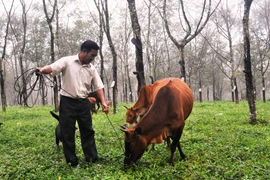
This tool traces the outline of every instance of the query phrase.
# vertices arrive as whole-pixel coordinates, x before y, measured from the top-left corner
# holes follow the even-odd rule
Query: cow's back
[[[183,103],[183,107],[184,115],[185,119],[187,119],[190,114],[192,110],[194,101],[193,94],[191,90],[187,84],[181,80],[177,78],[175,78],[171,81],[176,85],[180,92],[180,95],[179,100],[180,98],[182,105]]]
[[[183,100],[186,104],[186,107],[184,107],[185,115],[185,120],[189,115],[191,111],[188,110],[193,108],[193,98],[192,93],[190,89],[187,84],[180,79],[178,78],[165,78],[158,80],[153,84],[146,86],[142,87],[140,91],[139,90],[139,95],[138,99],[132,108],[127,108],[126,118],[126,122],[131,123],[136,122],[137,117],[136,114],[142,115],[146,113],[153,103],[154,100],[159,90],[171,81],[171,82],[177,86],[182,93],[183,95]]]
[[[165,78],[160,80],[159,80],[154,83],[153,92],[153,99],[155,99],[157,93],[160,89],[161,88],[165,86],[170,82],[176,86],[179,90],[181,93],[179,97],[179,101],[181,98],[182,103],[186,104],[185,105],[183,108],[185,113],[185,119],[189,116],[193,107],[193,103],[194,101],[192,92],[188,85],[183,81],[179,78]]]
[[[192,92],[186,83],[178,78],[165,78],[167,79],[159,83],[163,85],[156,88],[154,94],[155,92],[154,100],[152,105],[146,114],[136,126],[137,127],[141,127],[143,131],[147,132],[151,132],[151,136],[157,137],[161,134],[166,133],[171,134],[172,131],[183,123],[183,122],[190,114],[192,110],[193,106],[193,97]]]

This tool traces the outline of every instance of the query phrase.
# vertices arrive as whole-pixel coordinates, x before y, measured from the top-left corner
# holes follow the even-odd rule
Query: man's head
[[[99,47],[94,41],[88,40],[84,42],[83,42],[81,46],[81,51],[79,55],[80,61],[83,64],[88,64],[94,60],[98,53]]]
[[[84,50],[88,52],[89,52],[93,49],[94,50],[99,50],[99,47],[94,41],[90,40],[86,40],[86,41],[82,43],[81,47],[81,51],[85,51]]]

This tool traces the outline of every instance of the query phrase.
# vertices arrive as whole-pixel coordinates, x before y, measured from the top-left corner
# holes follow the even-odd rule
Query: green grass
[[[36,106],[32,108],[14,107],[8,107],[6,112],[0,112],[0,122],[4,123],[0,128],[0,179],[45,179],[65,180],[88,179],[124,179],[128,180],[135,179],[201,179],[209,180],[224,179],[270,179],[270,129],[269,125],[270,119],[270,102],[264,103],[260,101],[257,102],[257,113],[258,123],[254,125],[249,123],[249,111],[247,101],[242,101],[237,105],[231,102],[206,102],[200,103],[196,102],[192,113],[186,121],[186,126],[181,140],[182,144],[182,148],[188,159],[186,162],[180,160],[180,156],[177,150],[175,154],[175,166],[171,167],[168,163],[170,152],[166,147],[166,143],[162,144],[156,145],[156,150],[151,152],[145,152],[138,165],[125,170],[123,163],[123,134],[118,126],[124,123],[125,115],[125,109],[121,103],[119,105],[119,112],[115,115],[111,113],[108,115],[109,119],[101,112],[93,116],[93,122],[96,133],[96,141],[99,155],[101,159],[99,163],[88,166],[81,166],[75,170],[66,165],[61,145],[60,152],[55,145],[54,129],[58,122],[50,115],[49,111],[53,110],[53,106]],[[77,154],[81,162],[84,157],[81,148],[79,134],[77,131],[76,136]]]

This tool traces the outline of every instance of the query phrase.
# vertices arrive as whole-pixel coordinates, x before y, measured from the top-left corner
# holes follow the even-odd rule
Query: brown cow
[[[167,137],[171,137],[173,141],[170,148],[171,149],[170,164],[174,166],[174,154],[177,146],[179,151],[182,158],[187,159],[181,148],[180,144],[180,140],[185,124],[185,120],[190,114],[192,110],[193,106],[193,97],[192,92],[186,83],[182,81],[175,78],[167,78],[167,84],[161,85],[163,86],[159,88],[154,96],[153,103],[148,111],[142,118],[139,123],[131,128],[127,128],[122,126],[122,129],[125,133],[125,153],[124,164],[128,164],[135,163],[141,158],[147,147],[151,143],[159,143],[158,139],[164,139]]]
[[[139,96],[137,101],[136,102],[133,107],[129,108],[125,106],[126,110],[127,108],[126,117],[126,123],[129,124],[137,123],[137,119],[139,115],[141,119],[145,113],[146,113],[152,104],[155,96],[160,87],[161,87],[168,83],[168,79],[174,80],[174,81],[178,82],[181,81],[179,78],[165,78],[157,81],[153,84],[146,86],[142,87],[139,92]],[[177,84],[179,83],[175,84],[178,86],[182,87],[181,86],[182,83],[180,82],[179,85]]]
[[[137,101],[136,102],[133,107],[129,108],[125,106],[126,110],[127,108],[126,117],[126,122],[127,124],[131,124],[136,123],[137,125],[137,119],[139,115],[142,119],[142,117],[148,110],[151,105],[152,105],[153,97],[153,89],[154,85],[153,84],[146,86],[144,86],[142,87],[139,92],[139,97]]]
[[[88,97],[89,102],[90,100],[91,106],[91,111],[93,115],[94,113],[97,114],[98,109],[97,111],[95,104],[96,106],[96,98],[92,97]]]
[[[98,96],[96,92],[90,92],[88,95],[88,100],[91,102],[92,108],[91,110],[93,115],[94,112],[96,115],[101,105],[101,101]],[[112,102],[113,101],[108,100],[107,102],[106,100],[106,104],[109,106],[111,106]],[[97,109],[96,107],[97,104]]]
[[[140,91],[139,92],[139,97],[133,107],[129,108],[125,106],[126,110],[127,108],[126,117],[126,123],[129,124],[135,124],[139,123],[137,121],[138,116],[140,116],[141,119],[143,116],[148,110],[152,104],[153,103],[153,99],[155,96],[160,87],[161,87],[168,83],[168,79],[174,80],[175,81],[177,86],[181,87],[182,83],[178,81],[182,81],[178,78],[165,78],[157,81],[153,84],[146,86],[142,87]],[[169,138],[166,139],[167,144],[168,149],[170,145],[170,138]],[[154,144],[153,144],[150,150],[154,150]]]

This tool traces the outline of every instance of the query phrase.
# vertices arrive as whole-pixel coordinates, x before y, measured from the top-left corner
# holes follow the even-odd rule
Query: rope
[[[115,128],[109,118],[107,114],[106,115],[106,116],[115,133],[117,137],[121,148],[124,153],[124,150],[122,145],[121,140],[117,133]]]
[[[18,104],[23,105],[23,104],[28,107],[30,108],[34,106],[36,103],[39,96],[43,96],[41,97],[43,98],[47,97],[47,93],[48,91],[46,83],[43,76],[36,75],[36,69],[34,68],[30,68],[32,69],[27,70],[20,75],[16,80],[14,84],[14,89],[17,93],[17,100]],[[36,92],[36,98],[35,96],[33,100],[32,98],[33,104],[29,106],[28,99],[31,95],[34,92]],[[44,91],[43,92],[43,93],[40,92]]]
[[[37,102],[39,96],[43,97],[41,98],[46,98],[48,94],[48,85],[50,88],[50,84],[46,84],[46,82],[45,78],[54,85],[56,84],[54,81],[47,76],[43,74],[37,74],[37,70],[36,68],[32,68],[28,70],[27,70],[20,75],[16,80],[14,84],[14,89],[17,93],[17,101],[19,105],[24,105],[30,108],[34,106]],[[35,96],[32,100],[33,104],[29,106],[28,99],[29,97],[33,98],[32,94],[34,93],[32,92],[36,92],[36,98]],[[78,98],[68,92],[62,88],[59,88],[64,91],[74,98],[76,99]]]

